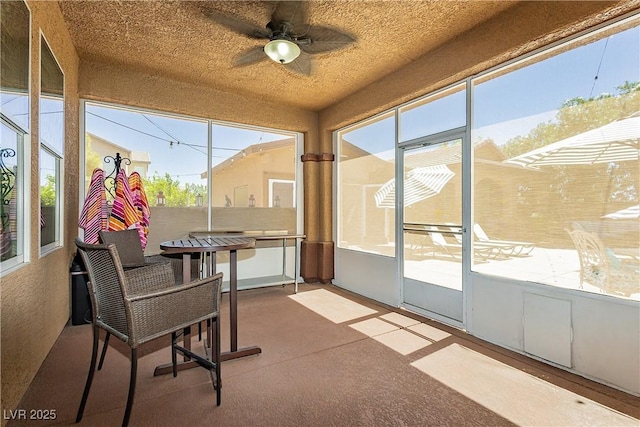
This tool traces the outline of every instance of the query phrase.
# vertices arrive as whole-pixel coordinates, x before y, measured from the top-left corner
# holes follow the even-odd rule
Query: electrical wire
[[[88,114],[122,127],[159,140],[170,144],[171,147],[174,144],[183,145],[194,149],[200,153],[206,155],[206,152],[200,150],[197,148],[206,148],[206,145],[191,144],[185,143],[176,138],[147,117],[145,114],[140,113],[142,116],[172,139],[168,139],[151,134],[119,122],[89,111],[86,112]],[[217,150],[235,151],[236,152],[241,151],[240,149],[224,147],[212,147],[212,149]],[[214,157],[226,158],[228,157],[216,156],[211,156]]]
[[[595,87],[596,84],[599,77],[600,71],[603,61],[604,55],[605,55],[609,40],[611,36],[608,36],[605,42],[605,45],[603,49],[597,69],[596,73],[590,93],[589,98],[590,99],[592,98]]]
[[[91,115],[109,122],[128,129],[145,135],[165,142],[173,142],[171,141],[157,136],[140,130],[134,128],[129,126],[107,118],[94,113],[87,110],[87,114]]]

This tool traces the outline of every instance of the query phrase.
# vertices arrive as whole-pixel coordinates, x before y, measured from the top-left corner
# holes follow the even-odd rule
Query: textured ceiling
[[[275,2],[259,1],[60,1],[59,5],[81,59],[93,62],[105,62],[132,69],[165,76],[234,93],[238,93],[268,101],[315,111],[320,110],[415,60],[427,52],[512,6],[512,1],[372,1],[368,0],[308,1],[309,23],[346,31],[358,40],[345,49],[313,56],[313,72],[309,77],[295,74],[283,66],[268,60],[242,67],[233,67],[234,56],[248,49],[266,43],[233,32],[207,18],[205,11],[212,9],[228,13],[263,28],[269,20]]]

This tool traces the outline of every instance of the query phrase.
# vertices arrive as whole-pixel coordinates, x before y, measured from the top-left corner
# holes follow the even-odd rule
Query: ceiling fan
[[[203,14],[213,21],[233,31],[255,39],[269,40],[265,45],[252,48],[238,54],[234,60],[234,66],[246,66],[269,58],[278,63],[282,64],[295,73],[309,76],[312,71],[312,55],[323,53],[344,48],[355,42],[355,38],[341,31],[323,26],[313,25],[308,24],[308,1],[277,1],[271,15],[270,20],[263,28],[241,19],[213,9],[203,9]]]

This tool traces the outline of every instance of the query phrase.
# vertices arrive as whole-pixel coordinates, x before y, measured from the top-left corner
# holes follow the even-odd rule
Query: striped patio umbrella
[[[436,165],[438,166],[418,167],[413,169],[406,173],[405,179],[404,196],[404,205],[408,206],[438,194],[446,184],[455,174],[445,165]],[[384,184],[375,194],[376,206],[380,208],[395,208],[395,180],[391,179]]]
[[[617,211],[606,215],[602,218],[615,219],[636,219],[640,218],[640,205],[636,205],[628,208]]]
[[[548,165],[581,165],[638,160],[640,151],[639,147],[640,133],[640,115],[615,121],[608,124],[573,136],[507,160],[505,162],[527,167],[534,167]]]

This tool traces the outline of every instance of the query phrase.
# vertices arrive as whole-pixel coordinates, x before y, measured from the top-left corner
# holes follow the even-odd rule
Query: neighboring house
[[[367,152],[343,139],[341,143],[340,183],[341,187],[340,191],[349,202],[340,207],[345,218],[352,218],[340,224],[341,234],[347,242],[354,238],[360,242],[365,241],[373,246],[386,244],[394,239],[394,211],[382,207],[376,208],[375,194],[390,180],[394,179],[395,172],[393,159],[387,160],[379,156]],[[455,174],[438,194],[413,204],[405,209],[405,222],[414,222],[412,213],[417,213],[422,219],[426,214],[434,224],[441,222],[446,218],[452,219],[452,213],[458,212],[460,225],[462,211],[460,194],[461,182],[461,161],[459,145],[450,145],[406,157],[405,162],[405,171],[420,167],[445,165]],[[475,144],[474,152],[476,172],[474,185],[476,193],[482,197],[491,197],[494,204],[505,204],[515,199],[519,191],[519,182],[531,182],[531,174],[543,176],[544,172],[534,169],[526,169],[503,163],[506,158],[498,146],[490,139]],[[501,227],[514,227],[523,220],[519,206],[514,205],[507,209],[498,209],[485,212],[476,212],[476,218],[490,232],[496,232]],[[358,228],[348,226],[355,223],[362,225]],[[376,185],[370,183],[378,181]]]
[[[292,137],[281,140],[251,145],[240,151],[212,168],[213,193],[212,200],[214,207],[276,207],[291,208],[296,206],[295,191],[295,168],[296,164],[295,141]],[[207,171],[201,174],[201,179],[207,179]]]
[[[123,161],[120,166],[129,174],[135,171],[139,173],[143,179],[147,178],[149,167],[151,160],[148,152],[134,151],[91,133],[87,133],[87,149],[86,158],[89,159],[94,155],[99,164],[92,167],[99,167],[105,171],[105,176],[111,174],[114,170],[114,159],[118,153],[124,159],[129,159],[130,163]],[[92,170],[85,170],[85,188],[87,188],[91,178]]]

